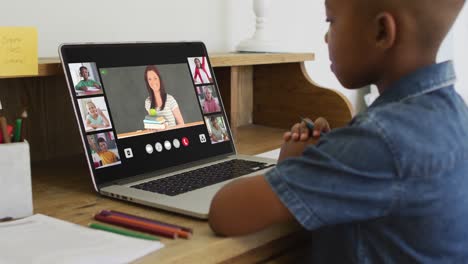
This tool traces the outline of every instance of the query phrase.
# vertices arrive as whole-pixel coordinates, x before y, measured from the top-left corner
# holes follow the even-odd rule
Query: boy
[[[234,181],[220,190],[213,200],[210,213],[210,224],[215,232],[225,235],[239,235],[254,232],[273,224],[294,219],[308,230],[315,230],[311,251],[314,263],[468,263],[468,180],[468,112],[465,104],[453,89],[455,78],[451,62],[435,64],[437,51],[463,5],[463,0],[326,0],[327,17],[330,27],[326,36],[333,70],[342,85],[352,89],[371,84],[377,84],[381,95],[366,112],[355,117],[348,126],[326,133],[315,146],[306,144],[310,134],[303,124],[297,124],[286,134],[278,165],[264,176],[257,176]]]
[[[88,67],[82,66],[79,69],[80,75],[83,79],[75,86],[75,90],[88,91],[88,87],[94,87],[97,89],[101,89],[101,85],[97,82],[95,80],[89,79],[89,72],[87,68]]]
[[[102,165],[106,165],[115,163],[119,161],[119,159],[117,155],[113,152],[109,150],[108,151],[108,146],[106,140],[100,136],[97,140],[99,148],[97,148],[92,137],[88,137],[89,143],[92,149],[98,154],[101,159],[102,163]]]

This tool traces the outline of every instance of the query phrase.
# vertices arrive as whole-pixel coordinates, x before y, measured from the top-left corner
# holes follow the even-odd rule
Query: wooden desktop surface
[[[314,60],[315,57],[313,53],[210,53],[210,60],[212,67],[226,67],[239,66],[262,65],[269,64],[290,63]],[[38,63],[38,75],[18,76],[0,76],[0,79],[34,77],[41,77],[63,75],[63,70],[59,58],[53,57],[49,57],[47,58],[39,58]]]
[[[93,189],[84,155],[75,157],[76,158],[42,162],[33,165],[33,187],[34,213],[40,213],[82,225],[86,225],[93,221],[93,215],[103,209],[112,209],[193,228],[195,233],[191,239],[160,239],[166,246],[161,250],[157,251],[137,261],[137,263],[218,263],[222,262],[237,263],[250,263],[267,260],[297,246],[301,239],[300,229],[297,224],[291,223],[273,227],[248,236],[232,238],[225,238],[216,236],[209,227],[207,221],[187,217],[156,209],[112,199],[98,195]],[[257,126],[240,127],[237,147],[240,154],[254,154],[280,147],[284,130]]]

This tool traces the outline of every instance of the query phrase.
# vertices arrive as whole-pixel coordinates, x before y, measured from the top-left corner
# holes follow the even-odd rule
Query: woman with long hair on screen
[[[165,119],[167,127],[184,124],[184,120],[181,113],[178,105],[174,97],[166,93],[164,85],[160,75],[159,71],[156,66],[151,65],[146,67],[145,74],[145,81],[149,96],[145,101],[145,108],[148,114],[151,115],[150,109],[155,109],[158,117],[162,117]]]

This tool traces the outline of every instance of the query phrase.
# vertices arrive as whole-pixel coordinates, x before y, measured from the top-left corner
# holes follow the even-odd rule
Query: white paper
[[[0,219],[5,217],[20,218],[22,217],[31,216],[33,212],[32,193],[31,180],[30,159],[29,146],[27,142],[20,142],[22,143],[0,144],[0,192],[1,196],[0,201]]]
[[[40,214],[38,214],[19,220],[10,222],[0,223],[0,263],[31,264],[42,264],[65,263],[73,264],[80,263],[92,264],[95,263],[128,263],[163,247],[164,245],[157,241],[153,241],[130,237],[84,227]]]
[[[256,156],[264,158],[268,158],[276,160],[279,158],[280,150],[280,148],[270,151],[266,152],[256,155]]]
[[[87,86],[87,91],[90,92],[100,91],[100,89],[92,86]]]

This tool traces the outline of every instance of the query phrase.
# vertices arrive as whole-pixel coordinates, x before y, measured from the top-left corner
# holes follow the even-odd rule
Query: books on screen
[[[153,116],[147,115],[143,121],[145,130],[146,129],[165,129],[166,127],[166,122],[165,118],[156,116]]]

